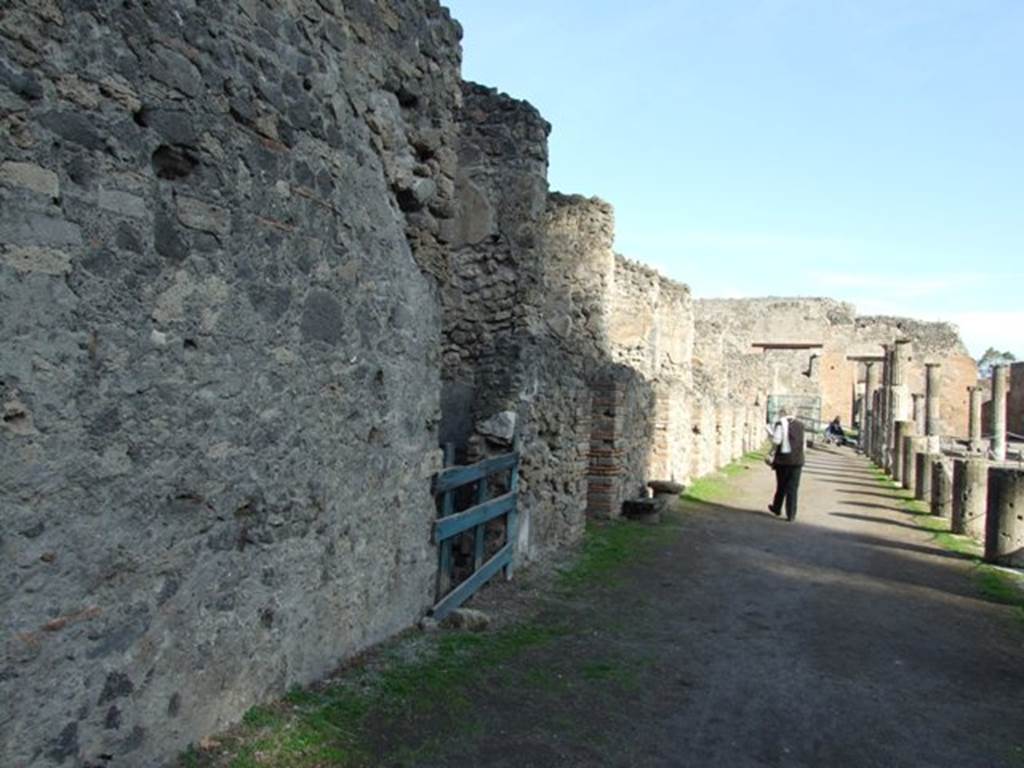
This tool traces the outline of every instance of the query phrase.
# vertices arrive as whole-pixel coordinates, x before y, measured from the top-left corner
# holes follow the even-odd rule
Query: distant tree
[[[979,376],[983,378],[990,378],[993,366],[999,364],[1016,362],[1015,356],[1007,351],[1001,352],[990,346],[985,352],[977,361],[979,372]]]

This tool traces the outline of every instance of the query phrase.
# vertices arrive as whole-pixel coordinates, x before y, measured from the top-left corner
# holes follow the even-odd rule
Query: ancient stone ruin
[[[436,511],[430,485],[447,441],[466,462],[519,446],[522,458],[518,559],[526,563],[578,542],[587,516],[615,517],[654,480],[684,482],[713,470],[760,444],[769,394],[820,397],[822,416],[865,421],[877,389],[871,369],[896,339],[909,340],[905,388],[924,392],[926,363],[941,363],[941,434],[967,438],[974,365],[950,325],[857,315],[851,306],[826,299],[695,300],[688,288],[614,252],[613,209],[605,202],[548,190],[548,125],[532,106],[460,78],[460,27],[436,0],[302,0],[226,3],[11,0],[0,18],[0,452],[2,657],[0,726],[1,764],[24,766],[154,764],[239,718],[254,703],[320,677],[351,655],[412,624],[433,604],[437,554],[429,536]]]

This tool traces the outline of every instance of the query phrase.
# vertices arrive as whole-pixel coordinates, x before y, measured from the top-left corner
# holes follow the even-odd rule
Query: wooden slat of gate
[[[434,538],[439,547],[438,595],[442,596],[430,613],[439,620],[463,603],[500,570],[504,570],[507,579],[511,579],[517,535],[517,503],[519,444],[517,439],[513,453],[485,460],[470,466],[454,466],[454,447],[450,444],[444,445],[445,469],[435,476],[434,491],[441,494],[441,508],[439,517],[434,526]],[[453,570],[452,545],[454,537],[471,528],[474,530],[474,572],[462,583],[451,590]],[[504,545],[485,563],[487,522],[502,515],[506,515],[506,539]],[[475,506],[458,514],[454,513],[455,489],[477,481]],[[491,475],[510,469],[509,492],[495,499],[489,499],[489,479]]]
[[[451,587],[452,567],[452,539],[448,538],[440,541],[439,566],[437,580],[437,595],[444,595],[448,593]],[[453,488],[443,491],[442,504],[440,515],[444,518],[452,515],[454,511],[454,495]],[[451,466],[454,462],[454,445],[448,442],[444,447],[444,460],[445,466]]]

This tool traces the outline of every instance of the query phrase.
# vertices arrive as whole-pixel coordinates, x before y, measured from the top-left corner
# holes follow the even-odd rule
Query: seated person
[[[826,439],[830,442],[841,445],[846,443],[845,433],[841,425],[840,417],[837,415],[829,424],[825,431]]]

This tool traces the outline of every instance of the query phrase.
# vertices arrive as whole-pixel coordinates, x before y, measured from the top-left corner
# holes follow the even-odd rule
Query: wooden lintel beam
[[[776,350],[797,350],[816,349],[823,348],[823,343],[803,342],[756,342],[751,345],[756,348],[767,350],[771,349]]]

